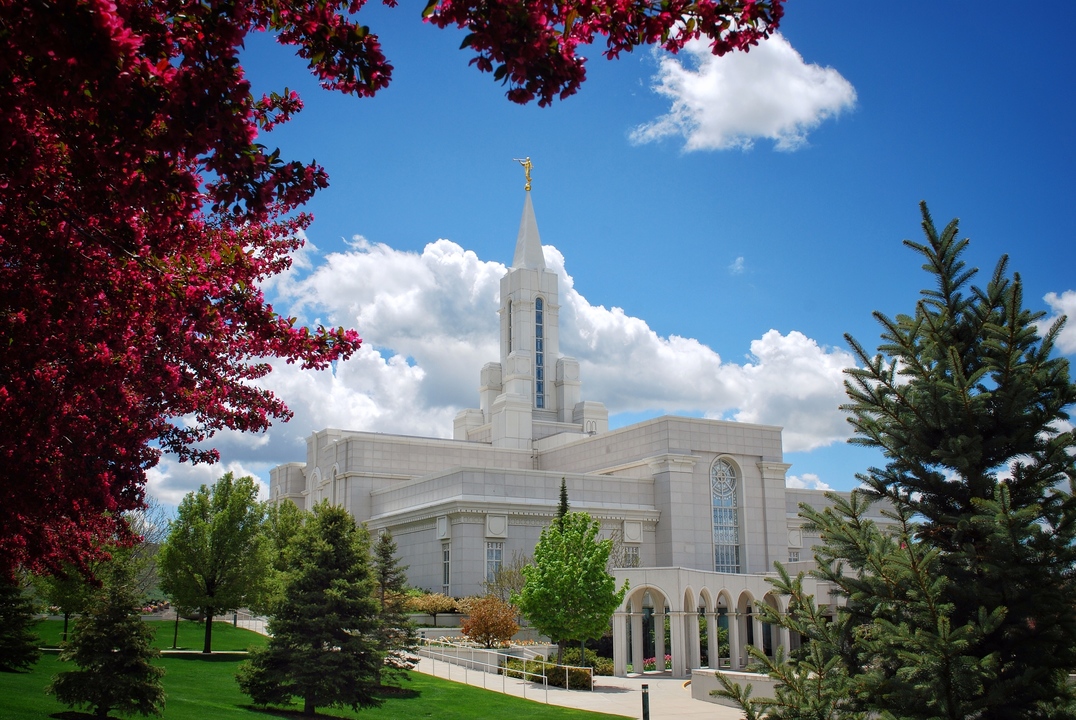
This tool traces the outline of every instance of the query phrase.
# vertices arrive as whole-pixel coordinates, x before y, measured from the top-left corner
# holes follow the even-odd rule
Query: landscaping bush
[[[594,650],[587,648],[585,654],[581,660],[580,656],[580,652],[579,648],[570,648],[565,650],[564,655],[564,664],[571,666],[580,666],[593,668],[595,675],[612,676],[614,667],[612,659],[599,656]]]
[[[532,660],[527,660],[512,658],[508,658],[502,671],[509,678],[524,678],[541,685],[544,676],[550,687],[565,687],[565,666],[559,666],[552,663],[546,663],[540,662],[544,659],[541,655]],[[592,689],[591,673],[583,669],[572,668],[567,670],[567,677],[570,689]],[[611,662],[608,675],[612,674]]]

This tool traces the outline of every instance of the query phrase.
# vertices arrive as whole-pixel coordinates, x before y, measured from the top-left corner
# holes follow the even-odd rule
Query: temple
[[[819,507],[828,502],[821,491],[786,488],[781,427],[666,416],[611,430],[605,405],[585,398],[578,361],[560,354],[558,278],[546,265],[529,188],[529,179],[512,263],[500,283],[500,358],[480,368],[478,407],[457,413],[451,439],[404,436],[326,428],[308,437],[306,460],[272,469],[270,496],[306,508],[324,499],[343,506],[374,532],[391,530],[411,585],[459,597],[484,593],[484,583],[516,554],[530,555],[542,530],[555,515],[563,478],[574,510],[588,512],[616,542],[614,574],[631,589],[613,620],[614,664],[618,675],[643,666],[643,658],[670,655],[674,677],[719,660],[717,627],[728,628],[730,649],[721,664],[734,669],[745,666],[747,643],[773,651],[779,644],[792,649],[799,640],[760,622],[752,610],[761,602],[783,609],[764,579],[778,560],[794,570],[812,567],[810,547],[816,542],[797,514],[800,502]],[[700,625],[711,629],[700,644]],[[828,588],[816,587],[820,598],[828,598]]]

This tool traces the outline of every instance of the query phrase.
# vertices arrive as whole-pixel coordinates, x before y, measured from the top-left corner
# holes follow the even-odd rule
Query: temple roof
[[[512,268],[541,269],[546,269],[539,234],[529,191],[525,194],[525,202],[517,239]]]

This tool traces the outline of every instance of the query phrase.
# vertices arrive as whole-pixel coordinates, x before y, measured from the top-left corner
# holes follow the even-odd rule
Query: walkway
[[[597,676],[594,692],[574,690],[570,691],[553,687],[548,688],[549,704],[642,719],[641,685],[648,684],[650,720],[742,720],[742,711],[720,705],[693,699],[684,680],[655,674],[642,677],[619,677]],[[504,688],[505,693],[540,702],[546,702],[546,692],[542,686],[454,665],[422,657],[416,668],[419,672],[500,692]]]

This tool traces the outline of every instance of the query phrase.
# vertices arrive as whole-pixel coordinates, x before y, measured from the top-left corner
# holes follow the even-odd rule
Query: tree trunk
[[[203,653],[206,654],[211,654],[212,630],[212,625],[214,608],[205,608],[206,619],[205,617],[206,626]]]
[[[68,639],[68,628],[69,624],[70,612],[66,610],[64,612],[64,620],[62,636],[62,642],[66,643]]]
[[[306,716],[313,716],[315,713],[315,708],[314,699],[311,695],[304,698],[304,705],[303,714]]]

